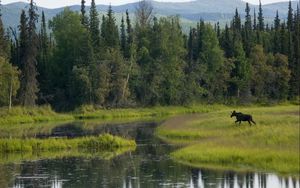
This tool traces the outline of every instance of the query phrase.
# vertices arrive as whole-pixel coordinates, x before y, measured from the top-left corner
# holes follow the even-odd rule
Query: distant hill
[[[160,2],[152,1],[153,8],[156,15],[164,16],[173,15],[178,15],[183,19],[182,21],[184,26],[193,25],[197,21],[201,19],[209,22],[213,22],[220,21],[222,24],[228,21],[232,18],[236,7],[243,17],[245,6],[245,2],[238,0],[194,0],[196,1],[178,3],[164,2]],[[26,3],[19,2],[17,3],[8,4],[2,6],[3,21],[6,27],[17,28],[19,21],[20,13],[22,9],[28,9],[28,4]],[[288,2],[283,2],[279,3],[269,4],[263,6],[264,16],[266,20],[273,20],[278,9],[280,17],[285,19],[287,14],[288,6]],[[117,20],[120,20],[122,14],[128,9],[130,13],[134,13],[137,3],[131,3],[127,4],[118,6],[113,6],[113,9],[116,14]],[[47,19],[50,19],[65,8],[50,9],[38,7],[39,12],[44,11]],[[100,14],[104,14],[109,7],[106,5],[98,5],[97,8]],[[75,6],[70,6],[71,10],[77,11],[81,10],[79,5],[73,5]],[[258,10],[258,6],[254,5],[250,5],[252,13],[254,9]],[[296,9],[297,1],[293,1],[293,8]]]

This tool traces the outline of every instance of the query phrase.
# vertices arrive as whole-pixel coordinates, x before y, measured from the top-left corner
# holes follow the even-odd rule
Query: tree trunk
[[[10,87],[9,96],[9,111],[11,109],[12,105],[12,97],[13,83],[13,76],[11,75]]]

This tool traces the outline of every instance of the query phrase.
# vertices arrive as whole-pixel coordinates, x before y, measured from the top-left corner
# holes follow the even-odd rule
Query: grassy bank
[[[107,134],[96,137],[87,137],[71,139],[63,138],[54,139],[56,138],[44,139],[0,139],[0,153],[28,152],[56,151],[61,150],[78,150],[78,149],[90,151],[93,150],[99,151],[104,150],[109,150],[116,149],[124,147],[135,147],[135,141],[125,139],[110,135]]]
[[[20,124],[59,121],[85,120],[90,119],[100,119],[104,120],[123,119],[128,118],[133,119],[137,119],[151,117],[162,117],[174,115],[179,114],[194,113],[198,113],[214,111],[224,108],[224,106],[220,105],[199,105],[195,106],[182,107],[176,106],[164,107],[142,108],[137,108],[115,109],[97,109],[92,106],[83,106],[77,109],[72,112],[64,114],[62,113],[57,113],[52,110],[50,106],[46,106],[29,108],[19,107],[15,107],[10,110],[6,108],[0,108],[0,126],[5,125]]]
[[[151,117],[159,117],[170,116],[179,114],[196,113],[204,113],[218,110],[226,108],[222,105],[195,105],[193,106],[173,106],[163,107],[141,108],[137,108],[115,109],[108,109],[110,110],[96,109],[91,106],[84,106],[79,108],[75,110],[74,115],[76,119],[107,119],[124,118],[128,118]]]
[[[235,108],[235,110],[252,114],[257,125],[250,127],[248,123],[244,123],[240,126],[234,124],[234,119],[230,119],[230,110],[226,109],[201,115],[192,115],[176,117],[167,121],[157,130],[157,134],[166,141],[185,145],[185,147],[171,154],[174,159],[183,163],[195,166],[210,168],[241,170],[256,170],[278,172],[284,174],[295,174],[299,175],[299,130],[299,106],[293,105],[285,105],[287,106]]]
[[[12,109],[8,110],[8,108],[0,108],[0,125],[15,124],[36,123],[40,122],[59,121],[74,120],[74,118],[72,115],[64,114],[60,114],[53,111],[50,106],[43,106],[41,107],[30,107],[32,108],[26,107],[13,107]]]

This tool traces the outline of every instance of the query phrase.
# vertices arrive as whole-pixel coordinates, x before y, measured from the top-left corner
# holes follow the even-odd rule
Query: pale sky
[[[38,6],[50,8],[54,8],[66,6],[71,5],[80,4],[81,0],[34,0]],[[139,0],[96,0],[96,4],[104,4],[109,5],[107,4],[117,5],[130,3],[138,1]],[[7,4],[9,3],[22,1],[25,2],[29,2],[29,0],[2,0],[2,4]],[[275,3],[273,2],[289,1],[287,0],[261,0],[262,2],[262,4]],[[176,2],[191,1],[189,0],[158,0],[156,1],[167,2]],[[243,0],[253,4],[258,4],[259,0]],[[86,0],[87,3],[85,4],[89,5],[91,0]]]

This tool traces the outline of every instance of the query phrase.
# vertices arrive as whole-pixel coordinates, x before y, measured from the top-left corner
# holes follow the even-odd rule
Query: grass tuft
[[[90,150],[105,150],[116,149],[124,147],[136,147],[135,141],[131,140],[128,140],[118,137],[107,134],[104,135],[101,135],[97,137],[87,137],[71,139],[63,138],[36,139],[32,138],[28,139],[16,139],[18,138],[10,139],[0,139],[0,153],[28,152],[54,151],[63,150],[81,149]]]

